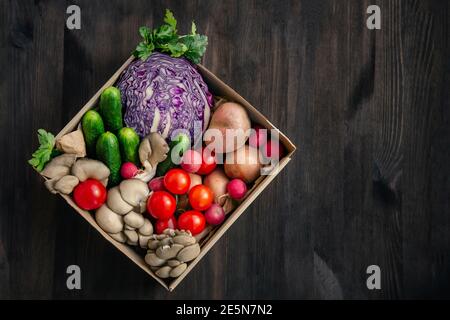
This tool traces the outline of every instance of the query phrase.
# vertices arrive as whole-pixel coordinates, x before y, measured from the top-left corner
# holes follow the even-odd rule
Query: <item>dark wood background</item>
[[[169,299],[214,298],[318,298],[450,298],[450,179],[449,40],[449,1],[240,1],[10,1],[0,0],[0,146],[2,161],[0,173],[0,298],[82,298]],[[108,243],[61,199],[48,193],[41,179],[26,163],[37,144],[36,129],[43,128],[57,133],[127,58],[139,40],[138,26],[160,24],[165,7],[172,9],[182,28],[187,30],[192,19],[196,21],[200,32],[208,34],[210,42],[203,63],[255,105],[299,147],[294,159],[178,287],[172,294],[167,292]],[[82,291],[66,290],[66,266],[78,264],[82,271]],[[66,7],[74,3],[81,7],[82,29],[72,31],[65,28]],[[366,9],[371,3],[381,6],[382,30],[371,31],[366,28]],[[381,290],[368,291],[366,267],[373,264],[381,266]]]

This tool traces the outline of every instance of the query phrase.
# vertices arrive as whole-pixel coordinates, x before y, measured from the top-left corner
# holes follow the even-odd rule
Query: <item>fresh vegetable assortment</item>
[[[251,121],[246,109],[238,103],[229,101],[214,103],[213,97],[195,65],[203,54],[207,41],[205,36],[198,35],[194,23],[190,35],[178,36],[176,21],[170,11],[166,11],[165,25],[153,30],[144,27],[139,30],[144,40],[134,52],[138,58],[126,68],[115,85],[104,90],[96,107],[83,115],[77,130],[58,139],[41,128],[38,132],[40,146],[29,163],[47,178],[46,185],[51,192],[71,195],[74,202],[82,209],[92,211],[99,226],[116,241],[145,249],[145,261],[159,278],[179,277],[186,269],[187,264],[200,254],[203,238],[226,220],[226,216],[247,196],[265,165],[261,160],[269,160],[285,154],[283,146],[267,136],[265,128]],[[197,136],[211,130],[220,135],[224,144],[216,145],[210,135],[199,146]],[[195,130],[196,121],[200,123],[200,132]],[[224,136],[230,131],[234,134],[231,139]],[[220,155],[224,163],[218,161]]]

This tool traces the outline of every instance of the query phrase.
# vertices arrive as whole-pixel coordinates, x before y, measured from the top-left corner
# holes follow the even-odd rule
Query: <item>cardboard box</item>
[[[287,154],[284,158],[280,160],[279,166],[275,169],[273,173],[258,180],[258,184],[255,186],[247,197],[227,218],[223,224],[215,228],[201,243],[201,252],[198,257],[189,264],[185,272],[179,277],[168,282],[158,278],[144,261],[144,257],[135,252],[131,246],[120,243],[114,240],[98,226],[92,214],[87,211],[83,210],[76,205],[70,196],[65,195],[61,195],[67,202],[71,206],[109,242],[129,258],[133,262],[157,281],[167,290],[172,291],[189,273],[195,266],[256,198],[285,166],[290,160],[296,148],[293,144],[281,131],[279,134],[280,140],[287,150]],[[275,128],[259,111],[211,72],[203,66],[199,65],[199,70],[212,93],[224,97],[229,100],[238,102],[246,108],[252,120],[264,126],[270,130]],[[134,57],[130,57],[89,101],[85,105],[75,116],[58,134],[57,138],[77,129],[77,127],[84,113],[97,105],[101,93],[108,87],[114,85],[124,69],[133,61]]]

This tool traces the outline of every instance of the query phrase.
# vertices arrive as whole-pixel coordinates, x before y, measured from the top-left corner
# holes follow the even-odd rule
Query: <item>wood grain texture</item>
[[[237,1],[108,1],[108,6],[101,1],[12,1],[0,0],[0,146],[5,158],[0,171],[0,298],[40,298],[69,299],[118,298],[130,299],[253,298],[327,299],[436,298],[450,297],[450,153],[449,64],[449,6],[447,1],[368,0],[360,1]],[[126,59],[138,41],[138,26],[160,24],[165,7],[173,9],[182,29],[187,29],[191,20],[195,20],[200,31],[209,35],[209,47],[202,63],[252,103],[292,140],[299,149],[290,163],[177,288],[170,294],[105,241],[62,200],[49,194],[38,175],[25,163],[37,145],[36,130],[42,127],[57,133]],[[66,6],[75,3],[82,9],[82,30],[65,29]],[[82,290],[69,291],[66,287],[66,267],[72,264],[80,265],[82,272]],[[366,286],[366,267],[372,264],[380,265],[382,273],[382,290],[369,291]],[[366,9],[371,3],[381,6],[382,29],[373,31],[366,29]]]

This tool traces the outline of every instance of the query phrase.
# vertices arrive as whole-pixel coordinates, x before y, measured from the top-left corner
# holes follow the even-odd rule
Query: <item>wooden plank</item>
[[[443,251],[448,251],[449,233],[443,234],[442,229],[450,230],[448,215],[450,189],[441,184],[443,190],[432,187],[436,182],[431,179],[436,178],[442,183],[441,176],[449,177],[448,164],[437,176],[432,168],[439,164],[439,158],[447,156],[449,151],[448,120],[448,83],[448,61],[449,57],[448,46],[448,2],[416,2],[408,6],[401,6],[402,28],[401,49],[402,47],[401,63],[403,72],[401,86],[403,90],[401,103],[404,107],[403,127],[404,133],[403,156],[402,194],[401,203],[402,207],[403,261],[404,291],[403,296],[407,298],[434,297],[438,293],[449,298],[450,292],[449,272],[442,271],[442,263],[449,263],[448,255],[443,255]],[[446,202],[441,202],[442,208],[437,209],[433,202],[433,190],[439,199],[446,197]],[[447,146],[442,150],[432,149],[438,141],[447,142]],[[448,289],[443,292],[434,292],[437,286]]]
[[[39,127],[52,131],[61,125],[61,118],[63,50],[62,48],[64,16],[60,14],[61,4],[57,1],[38,2],[32,1],[2,2],[0,6],[1,16],[1,58],[0,64],[2,71],[0,95],[2,98],[0,123],[2,152],[9,154],[3,164],[1,172],[2,188],[0,204],[1,245],[5,254],[1,259],[9,269],[8,282],[0,284],[0,292],[6,290],[8,298],[50,298],[53,279],[53,262],[55,242],[55,217],[53,213],[57,208],[55,200],[41,201],[47,192],[40,183],[34,171],[28,166],[27,161],[36,145],[36,132]],[[48,117],[48,110],[52,110],[53,117]]]
[[[365,27],[366,7],[372,2],[287,0],[283,1],[132,1],[112,0],[106,6],[100,1],[79,0],[82,11],[82,29],[70,31],[64,28],[66,3],[58,1],[40,1],[0,2],[0,66],[3,71],[0,81],[0,148],[8,151],[0,175],[0,298],[125,298],[129,299],[238,298],[412,298],[449,297],[450,241],[449,167],[450,119],[448,100],[448,1],[379,0],[383,29],[371,32]],[[208,34],[210,43],[202,64],[239,92],[300,148],[288,165],[212,248],[173,292],[169,293],[132,264],[62,201],[49,195],[42,185],[42,180],[25,163],[36,146],[36,129],[43,127],[57,133],[127,58],[139,39],[138,26],[160,24],[165,7],[173,9],[182,30],[188,30],[191,19],[196,21],[199,31]],[[65,270],[69,264],[79,264],[82,271],[82,290],[67,291]],[[377,263],[382,269],[382,290],[366,289],[366,266]]]

